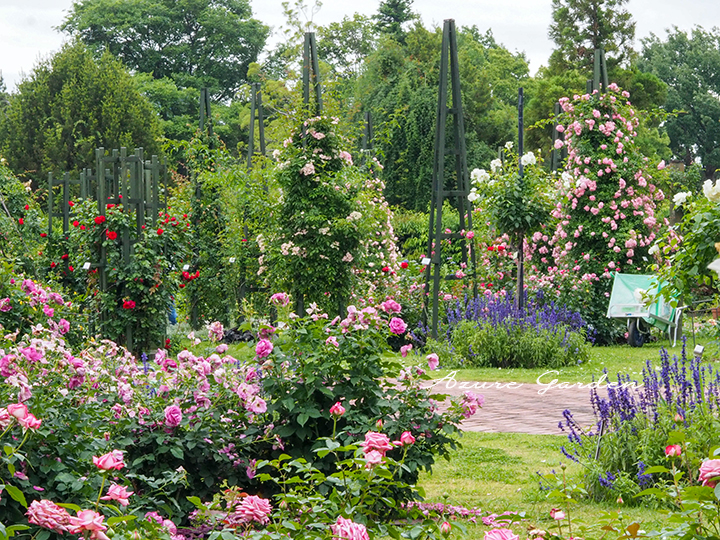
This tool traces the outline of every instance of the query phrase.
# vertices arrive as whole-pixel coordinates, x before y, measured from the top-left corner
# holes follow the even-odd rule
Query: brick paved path
[[[435,392],[457,396],[468,390],[485,397],[485,405],[472,417],[461,424],[462,429],[469,431],[496,432],[512,432],[534,434],[561,434],[558,424],[565,409],[570,409],[576,421],[583,427],[594,424],[594,417],[589,397],[591,391],[587,388],[560,388],[528,383],[497,383],[467,382],[465,388],[460,387],[464,384],[459,382],[451,389],[452,381],[447,385],[443,382],[434,387]]]

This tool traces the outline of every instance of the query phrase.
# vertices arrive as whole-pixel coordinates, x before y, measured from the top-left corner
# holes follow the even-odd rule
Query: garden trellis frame
[[[257,117],[259,128],[259,139],[260,153],[263,157],[266,156],[266,148],[264,130],[264,116],[262,104],[261,83],[251,83],[251,99],[249,135],[247,163],[247,168],[251,170],[253,157],[255,153],[254,139],[255,125],[255,121]]]
[[[442,217],[444,200],[454,198],[459,215],[459,226],[461,231],[472,230],[471,204],[468,200],[469,190],[469,179],[460,83],[457,38],[454,19],[446,19],[444,23],[441,55],[438,106],[435,141],[431,206],[429,220],[429,233],[427,254],[423,261],[425,265],[425,278],[423,308],[423,322],[427,324],[430,298],[432,298],[432,319],[431,336],[436,339],[438,334],[438,320],[442,257],[442,240],[459,240],[461,244],[461,262],[467,266],[468,262],[468,245],[464,232],[455,232],[447,233],[443,230]],[[445,155],[448,153],[455,156],[455,186],[448,190],[445,186]],[[473,280],[473,296],[477,296],[477,283],[475,278],[476,266],[474,245],[470,241],[470,271],[465,275]],[[446,131],[448,114],[453,116],[453,146],[449,153],[446,148]],[[448,82],[451,87],[451,98],[452,106],[448,108]],[[443,279],[448,280],[461,279],[450,273]]]
[[[303,77],[303,103],[309,115],[315,114],[321,116],[323,107],[322,102],[322,92],[320,80],[319,64],[316,41],[314,32],[306,32],[304,42],[302,79]],[[311,109],[311,85],[314,93],[313,109]]]

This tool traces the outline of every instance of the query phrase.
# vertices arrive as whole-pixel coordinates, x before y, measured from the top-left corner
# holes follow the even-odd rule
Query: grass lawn
[[[512,526],[518,532],[524,531],[530,525],[545,529],[556,526],[548,514],[552,506],[546,499],[546,493],[539,488],[537,472],[546,474],[553,470],[560,474],[561,455],[559,448],[566,440],[564,436],[466,432],[461,440],[463,448],[454,453],[449,462],[443,460],[434,466],[432,474],[422,474],[419,484],[425,489],[427,501],[465,506],[469,508],[478,507],[486,513],[501,513],[505,511],[525,512],[526,520]],[[635,521],[642,522],[644,530],[649,531],[661,525],[661,513],[642,507],[628,507],[623,505],[582,502],[570,511],[574,520],[580,520],[589,525],[604,511],[622,509],[626,525]],[[582,484],[580,465],[569,463],[566,472],[568,483]],[[488,528],[481,524],[475,525],[468,523],[465,538],[478,538]]]

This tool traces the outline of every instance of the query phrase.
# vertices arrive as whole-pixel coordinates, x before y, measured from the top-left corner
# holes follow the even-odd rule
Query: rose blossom
[[[551,518],[557,521],[563,520],[565,518],[565,514],[563,510],[553,508],[552,510],[551,508],[550,514]]]
[[[119,450],[113,450],[113,451],[99,457],[93,456],[93,463],[99,468],[105,470],[121,470],[126,465],[123,461],[123,452]]]
[[[76,517],[70,517],[70,522],[69,531],[72,534],[80,534],[84,531],[91,531],[90,538],[97,539],[104,539],[108,537],[105,534],[99,535],[108,528],[103,524],[104,516],[92,510],[82,510],[78,512]]]
[[[414,443],[415,443],[416,439],[414,437],[409,431],[406,431],[401,434],[400,441],[403,445],[410,445]]]
[[[50,500],[33,500],[29,506],[26,515],[30,524],[36,525],[59,532],[67,532],[71,517],[67,511]]]
[[[272,508],[268,500],[253,495],[245,497],[235,512],[240,517],[246,522],[250,522],[255,521],[260,524],[265,526],[269,521],[269,515],[272,509]]]
[[[165,423],[167,427],[172,428],[179,426],[183,418],[182,411],[177,405],[172,405],[165,408],[164,412],[165,416]]]
[[[665,448],[665,452],[666,456],[671,457],[679,456],[682,454],[682,450],[681,446],[676,444],[677,445],[669,445]]]
[[[401,305],[393,299],[389,299],[380,304],[380,308],[384,311],[388,313],[400,313],[401,309]]]
[[[28,412],[27,406],[21,403],[11,404],[7,406],[7,412],[12,416],[19,420],[26,418],[29,413]]]
[[[262,339],[258,341],[255,349],[256,355],[260,358],[264,358],[270,355],[273,349],[273,345],[268,339]]]
[[[436,353],[432,353],[428,355],[427,355],[426,359],[428,363],[428,366],[430,370],[436,370],[439,364],[439,358],[437,354]]]
[[[452,528],[451,524],[449,522],[445,521],[446,522],[443,522],[440,528],[441,532],[443,535],[447,535],[451,532]]]
[[[412,344],[407,344],[409,345],[405,345],[400,348],[400,351],[403,358],[407,357],[408,352],[413,348]]]
[[[117,501],[120,505],[127,506],[129,503],[129,497],[135,493],[133,492],[128,492],[126,487],[118,485],[113,483],[109,488],[106,496],[101,497],[101,500],[113,500]]]
[[[707,460],[702,463],[699,470],[699,480],[702,484],[713,488],[720,480],[720,459],[714,459],[712,460]]]
[[[223,339],[224,335],[224,331],[222,323],[218,321],[215,321],[208,326],[208,338],[212,341],[219,341]]]
[[[519,536],[513,533],[512,529],[502,528],[494,529],[485,532],[484,536],[484,540],[519,540]]]
[[[407,327],[406,323],[402,319],[397,317],[392,317],[389,322],[389,327],[391,332],[398,335],[402,334],[406,331]]]
[[[341,402],[336,402],[330,409],[329,411],[331,415],[339,418],[339,417],[343,416],[346,411],[346,409],[342,406]]]
[[[330,526],[333,534],[333,540],[369,540],[369,536],[364,525],[356,523],[349,519],[338,516],[336,523]]]
[[[382,463],[383,458],[383,454],[376,450],[371,450],[365,454],[366,464],[366,468],[370,469],[379,464]]]
[[[38,429],[41,425],[42,421],[38,419],[32,414],[28,413],[24,418],[18,419],[18,423],[24,428],[27,429],[34,430]]]
[[[339,344],[336,337],[334,336],[330,336],[326,339],[325,343],[329,345],[331,345],[335,347],[339,347]]]
[[[393,449],[389,439],[385,434],[368,431],[365,436],[365,440],[363,444],[363,450],[366,455],[373,450],[377,450],[384,456],[387,451]]]

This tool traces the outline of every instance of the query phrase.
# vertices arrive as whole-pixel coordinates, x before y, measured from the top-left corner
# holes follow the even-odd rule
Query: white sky
[[[512,51],[524,51],[530,61],[531,72],[535,72],[548,58],[553,46],[546,34],[551,20],[551,0],[414,0],[413,10],[420,14],[426,26],[441,25],[444,19],[454,18],[458,26],[477,26],[482,32],[491,27],[496,40]],[[9,89],[13,89],[23,73],[28,74],[39,58],[47,57],[61,46],[65,36],[52,28],[61,24],[73,0],[0,0],[0,70]],[[653,33],[663,36],[665,28],[675,25],[686,31],[699,24],[707,28],[720,25],[720,2],[713,0],[630,0],[627,7],[637,23],[636,37],[641,38]],[[367,0],[360,2],[345,0],[324,0],[323,6],[314,17],[315,23],[322,24],[341,20],[343,16],[358,12],[370,15],[376,12],[380,0]],[[284,21],[282,13],[281,0],[251,0],[254,16],[277,30]],[[278,37],[270,37],[270,43],[277,42]]]

